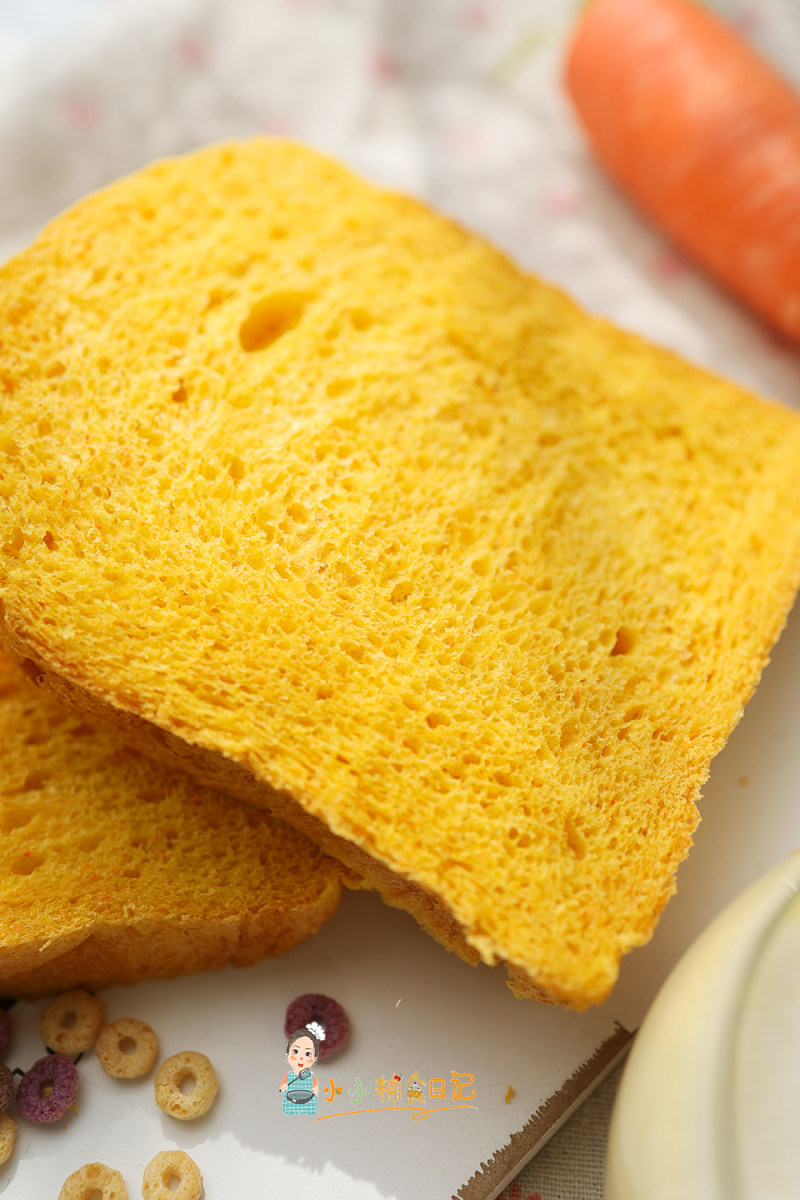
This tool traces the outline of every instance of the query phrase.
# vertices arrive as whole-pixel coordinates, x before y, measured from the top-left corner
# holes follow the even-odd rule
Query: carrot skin
[[[730,28],[692,0],[594,0],[583,11],[567,53],[565,84],[598,159],[629,195],[682,247],[713,275],[793,341],[800,342],[800,96]]]

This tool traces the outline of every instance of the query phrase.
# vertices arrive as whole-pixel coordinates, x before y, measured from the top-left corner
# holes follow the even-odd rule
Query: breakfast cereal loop
[[[43,1012],[40,1025],[42,1037],[48,1049],[70,1056],[86,1052],[93,1046],[105,1021],[103,1001],[80,989],[64,993],[53,1000]]]
[[[202,1177],[196,1164],[186,1152],[173,1150],[158,1153],[145,1168],[142,1186],[142,1195],[145,1200],[200,1200],[202,1192]]]
[[[71,1059],[61,1054],[49,1054],[39,1059],[24,1074],[17,1088],[16,1105],[18,1112],[28,1120],[37,1124],[59,1121],[75,1103],[78,1093],[78,1073]]]
[[[106,1073],[111,1076],[126,1079],[137,1078],[148,1073],[155,1063],[158,1053],[158,1041],[152,1028],[144,1022],[133,1018],[121,1018],[103,1027],[95,1043],[95,1053]]]
[[[15,1146],[17,1129],[14,1120],[6,1114],[0,1114],[0,1164],[5,1163],[10,1157]]]
[[[128,1200],[128,1193],[122,1177],[119,1172],[98,1162],[84,1165],[70,1175],[64,1183],[59,1194],[58,1200]]]
[[[285,1014],[284,1031],[286,1038],[290,1037],[304,1027],[320,1026],[319,1041],[319,1059],[324,1058],[341,1048],[348,1040],[350,1029],[349,1019],[343,1007],[338,1002],[323,994],[308,993],[297,997],[288,1007]]]
[[[218,1092],[218,1080],[209,1059],[199,1052],[185,1051],[169,1057],[159,1068],[154,1079],[156,1103],[163,1111],[180,1120],[191,1120],[203,1115],[211,1108]],[[194,1080],[194,1086],[184,1093],[182,1086]]]

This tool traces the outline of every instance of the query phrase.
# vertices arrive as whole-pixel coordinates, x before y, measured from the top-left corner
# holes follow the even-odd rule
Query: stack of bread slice
[[[623,953],[648,940],[692,839],[700,786],[750,696],[791,606],[800,573],[800,418],[582,312],[562,293],[519,270],[495,248],[411,200],[375,188],[315,152],[280,140],[252,139],[159,163],[77,204],[0,273],[0,638],[35,680],[84,719],[211,786],[281,816],[470,961],[505,962],[514,992],[582,1009],[607,997]]]
[[[213,969],[228,963],[249,965],[266,955],[283,953],[316,930],[338,906],[344,870],[308,840],[276,818],[211,791],[184,774],[149,761],[107,734],[96,732],[41,691],[4,654],[0,656],[0,994],[30,997],[80,987],[91,988]]]

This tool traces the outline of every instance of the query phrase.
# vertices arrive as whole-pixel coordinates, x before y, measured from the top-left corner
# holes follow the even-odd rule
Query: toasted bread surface
[[[159,163],[79,203],[0,273],[3,421],[0,437],[0,597],[3,640],[56,691],[125,731],[144,748],[279,813],[317,839],[464,956],[508,963],[515,992],[581,1008],[608,995],[622,953],[648,940],[696,826],[698,791],[757,681],[792,602],[800,568],[800,418],[584,313],[560,292],[520,271],[488,244],[411,200],[371,187],[328,159],[294,144],[258,138]]]
[[[165,769],[106,734],[91,729],[28,680],[4,653],[0,657],[0,833],[0,995],[31,996],[81,987],[97,988],[213,969],[229,962],[247,966],[267,955],[283,953],[317,929],[339,904],[343,871],[311,842],[276,818],[203,787],[184,773]]]

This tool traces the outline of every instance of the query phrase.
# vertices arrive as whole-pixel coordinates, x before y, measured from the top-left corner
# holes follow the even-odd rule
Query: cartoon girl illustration
[[[311,1070],[318,1058],[320,1035],[324,1036],[323,1030],[312,1021],[309,1025],[293,1032],[289,1038],[287,1046],[287,1059],[289,1068],[280,1085],[280,1090],[283,1094],[282,1105],[284,1115],[292,1115],[301,1114],[316,1115],[319,1090],[318,1080]]]

